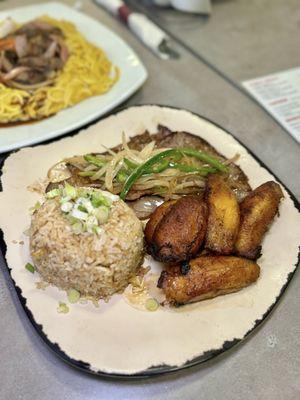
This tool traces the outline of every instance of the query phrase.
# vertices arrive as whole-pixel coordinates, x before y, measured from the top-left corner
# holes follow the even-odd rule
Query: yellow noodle
[[[24,121],[32,119],[40,119],[54,114],[63,109],[76,104],[89,97],[106,93],[116,82],[119,78],[120,73],[118,68],[112,65],[103,50],[90,43],[80,34],[72,23],[51,18],[47,16],[40,18],[61,29],[65,37],[65,42],[69,51],[69,57],[62,71],[58,73],[52,86],[43,87],[31,92],[7,87],[0,83],[0,123],[4,123],[18,121]]]

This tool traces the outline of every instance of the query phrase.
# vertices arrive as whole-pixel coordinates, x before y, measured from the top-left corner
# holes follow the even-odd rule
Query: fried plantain
[[[169,267],[167,271],[163,271],[158,282],[158,287],[162,288],[166,296],[167,301],[174,305],[180,305],[188,303],[211,298],[221,295],[238,291],[254,282],[258,279],[260,272],[260,268],[254,261],[232,256],[201,256],[190,261],[187,269],[183,275],[181,265]]]
[[[163,209],[151,216],[146,227],[146,233],[147,250],[156,260],[168,263],[175,262],[180,262],[191,258],[197,254],[204,239],[206,231],[207,219],[207,206],[203,199],[199,196],[185,196],[178,200],[173,204]]]
[[[251,259],[255,259],[259,256],[261,249],[261,243],[264,235],[268,229],[275,216],[278,212],[279,203],[284,196],[279,184],[270,181],[263,184],[250,193],[240,204],[241,219],[239,231],[235,245],[235,252],[239,255]]]
[[[236,197],[232,190],[221,175],[212,174],[208,177],[205,196],[208,204],[208,220],[206,237],[205,248],[215,253],[227,255],[232,253],[238,232],[240,219],[240,214],[238,202]]]
[[[171,206],[175,204],[177,200],[171,200],[163,203],[155,209],[155,210],[151,215],[149,220],[146,225],[144,232],[146,241],[147,243],[151,243],[153,236],[155,230],[158,224],[162,219],[168,212],[169,211]]]

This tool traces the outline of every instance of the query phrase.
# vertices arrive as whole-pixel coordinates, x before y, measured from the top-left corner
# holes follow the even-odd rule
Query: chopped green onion
[[[67,182],[65,182],[64,191],[65,196],[71,198],[71,199],[75,199],[77,196],[77,189],[75,187],[71,185]]]
[[[74,234],[79,234],[85,232],[100,234],[102,231],[99,225],[105,223],[108,219],[111,206],[113,201],[115,201],[114,197],[118,198],[118,197],[108,193],[106,194],[98,190],[90,188],[76,188],[66,182],[64,189],[60,191],[60,208],[69,222]]]
[[[36,211],[41,207],[41,203],[38,201],[37,201],[34,206],[29,209],[29,212],[32,214]]]
[[[71,212],[71,216],[77,219],[77,220],[81,220],[85,221],[88,215],[87,213],[83,212],[76,208],[72,208],[74,209]]]
[[[125,171],[121,170],[120,170],[117,175],[116,178],[119,183],[124,183],[126,180],[128,176]]]
[[[96,216],[94,215],[89,215],[86,220],[86,224],[89,228],[89,226],[91,227],[98,224],[98,221]]]
[[[25,267],[29,272],[33,273],[35,272],[35,268],[34,265],[30,264],[32,263],[27,263],[25,266]]]
[[[61,210],[66,213],[70,212],[72,210],[73,206],[71,202],[63,202],[65,203],[61,204]]]
[[[86,212],[91,213],[94,211],[94,207],[91,202],[89,196],[88,198],[82,197],[81,197],[76,200],[76,204],[81,205],[86,209]]]
[[[68,221],[69,219],[70,224],[74,224],[78,222],[78,219],[73,217],[73,216],[69,214],[68,216],[67,214]]]
[[[80,298],[80,292],[74,289],[70,289],[67,291],[67,295],[69,302],[73,304],[78,302]]]
[[[103,200],[100,198],[96,198],[92,197],[91,202],[93,206],[93,207],[97,208],[103,204]]]
[[[65,314],[69,312],[69,307],[63,302],[59,302],[59,306],[57,308],[57,312],[60,313],[61,313]]]
[[[107,163],[103,160],[102,160],[96,156],[94,156],[90,154],[84,156],[85,161],[87,161],[89,163],[98,167],[101,167],[105,165]]]
[[[47,199],[51,199],[61,195],[61,189],[57,188],[56,188],[54,189],[53,189],[46,193],[46,197]]]
[[[60,198],[60,204],[62,204],[70,201],[72,199],[68,196],[64,196]]]
[[[90,177],[94,175],[96,171],[82,171],[77,174],[83,177]]]
[[[108,208],[104,206],[101,206],[96,210],[95,215],[97,219],[100,224],[105,224],[103,223],[107,222],[109,215],[109,210]]]
[[[111,205],[111,200],[106,197],[105,197],[101,194],[97,192],[96,192],[92,194],[92,198],[91,201],[92,205],[96,208],[103,205],[103,206],[110,207]]]
[[[126,166],[130,169],[134,169],[138,167],[138,164],[137,164],[126,158],[124,158],[124,162]]]
[[[72,225],[72,229],[74,233],[78,235],[79,234],[83,232],[83,227],[81,223],[82,222],[80,222],[76,219],[78,222],[73,223]]]
[[[86,213],[88,212],[85,206],[81,205],[77,205],[79,206],[77,207],[79,211]]]
[[[159,305],[159,304],[156,299],[152,298],[150,298],[146,300],[145,306],[148,311],[156,311],[158,309]]]
[[[94,233],[97,233],[95,234],[100,235],[103,231],[103,229],[102,228],[98,226],[94,226],[93,229]]]

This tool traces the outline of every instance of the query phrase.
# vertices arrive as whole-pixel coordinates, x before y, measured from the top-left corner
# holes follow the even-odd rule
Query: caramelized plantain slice
[[[213,174],[208,177],[206,189],[206,198],[208,206],[208,220],[206,238],[205,248],[215,253],[227,255],[232,253],[238,232],[240,219],[240,213],[237,198],[229,186],[220,175]]]
[[[168,263],[175,262],[180,262],[191,258],[197,254],[204,239],[206,231],[207,217],[207,205],[200,196],[185,196],[178,200],[173,204],[162,210],[163,215],[153,230],[153,219],[157,218],[157,214],[151,217],[147,224],[151,225],[146,227],[147,234],[146,237],[148,251],[156,260]]]
[[[147,223],[144,231],[146,242],[150,244],[152,240],[154,232],[158,224],[162,219],[169,211],[171,206],[175,204],[177,200],[171,200],[163,203],[155,209],[155,210],[151,215],[149,220]]]
[[[280,201],[284,197],[279,184],[270,181],[263,184],[250,193],[242,202],[240,205],[241,219],[240,227],[235,246],[236,254],[251,259],[255,259],[259,256],[261,248],[261,243],[264,235],[267,231],[276,214],[277,214]]]
[[[167,271],[163,271],[158,282],[158,287],[162,288],[166,296],[167,301],[174,305],[180,305],[188,303],[211,298],[221,295],[238,291],[254,282],[258,279],[260,272],[260,268],[254,261],[232,256],[201,256],[190,261],[187,270],[183,275],[181,266],[170,266]]]

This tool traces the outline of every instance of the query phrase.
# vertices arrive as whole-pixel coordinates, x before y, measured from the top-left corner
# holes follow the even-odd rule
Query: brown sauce
[[[44,120],[50,117],[46,117],[44,118],[38,119],[26,121],[20,121],[4,123],[0,123],[0,129],[3,128],[11,128],[19,126],[29,125],[40,122],[40,121]]]

